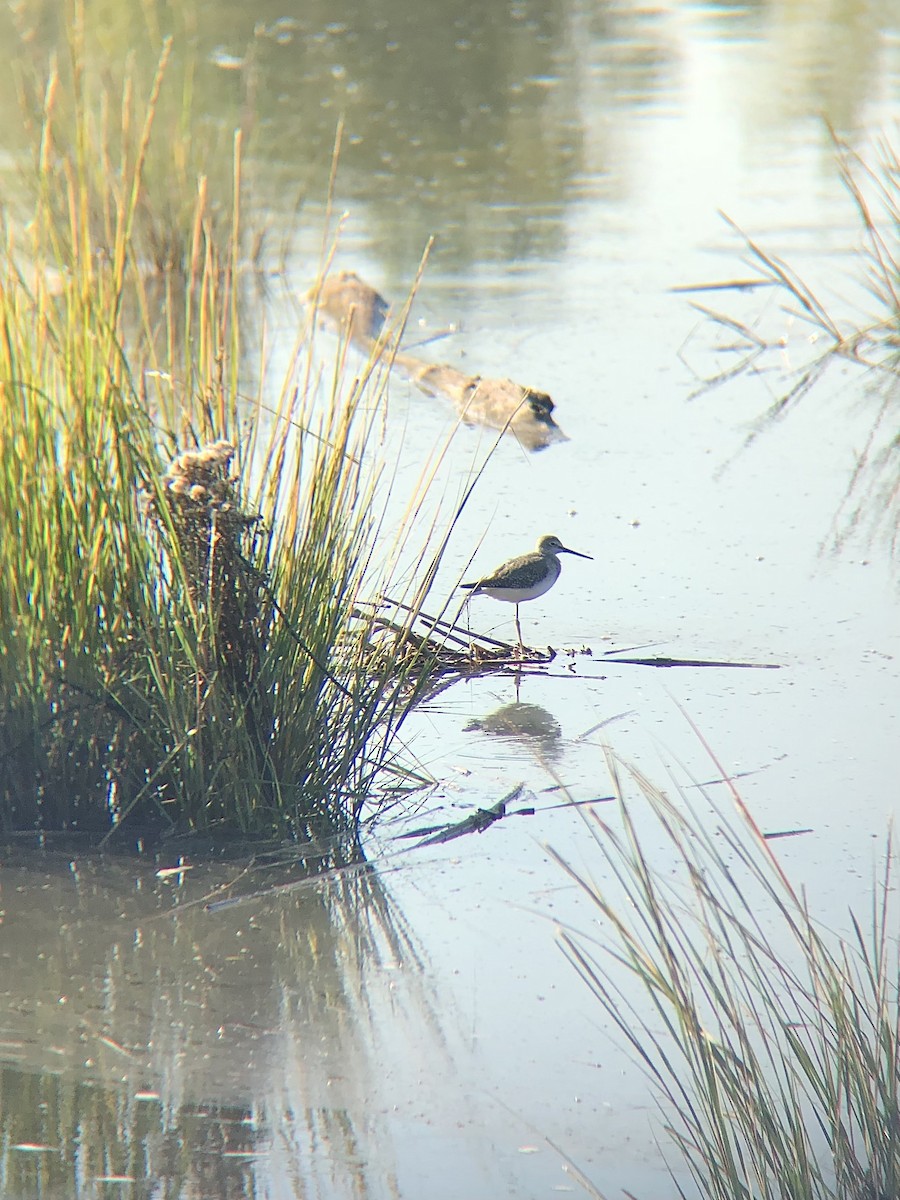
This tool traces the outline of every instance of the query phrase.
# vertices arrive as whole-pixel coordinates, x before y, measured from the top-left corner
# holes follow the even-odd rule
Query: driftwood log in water
[[[317,296],[315,290],[308,296],[317,306],[318,312],[327,318],[362,348],[368,349],[373,341],[381,336],[390,308],[389,304],[380,294],[351,271],[342,271],[325,279]]]
[[[566,438],[552,416],[554,405],[549,395],[518,384],[511,380],[470,376],[447,364],[436,364],[404,352],[397,352],[392,359],[392,366],[405,372],[426,395],[441,395],[451,400],[464,421],[510,432],[528,449],[540,449]],[[373,288],[352,272],[344,271],[326,279],[313,299],[319,311],[366,353],[377,352],[390,309],[388,302]]]

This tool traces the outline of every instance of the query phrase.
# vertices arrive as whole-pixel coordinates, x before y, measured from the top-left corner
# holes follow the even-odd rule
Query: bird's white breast
[[[488,585],[483,585],[478,588],[478,593],[499,600],[518,604],[541,596],[551,589],[556,581],[557,575],[549,573],[545,578],[527,587],[492,587]]]

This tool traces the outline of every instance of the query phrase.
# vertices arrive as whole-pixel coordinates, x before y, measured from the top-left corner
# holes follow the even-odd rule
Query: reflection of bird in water
[[[473,721],[466,727],[466,731],[478,730],[498,737],[536,747],[545,758],[552,759],[558,755],[562,740],[562,730],[556,719],[541,706],[518,702],[504,706],[480,720]]]
[[[539,541],[535,551],[509,560],[489,575],[475,582],[463,583],[459,586],[471,591],[472,596],[483,594],[495,599],[516,604],[515,622],[520,646],[524,645],[519,622],[519,604],[539,597],[551,589],[561,574],[560,553],[569,553],[589,560],[591,556],[569,549],[554,535],[545,535]]]

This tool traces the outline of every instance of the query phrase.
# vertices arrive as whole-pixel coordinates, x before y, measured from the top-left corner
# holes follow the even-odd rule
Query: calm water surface
[[[533,1198],[580,1191],[567,1157],[608,1195],[673,1196],[657,1145],[656,1101],[553,940],[556,921],[591,931],[593,918],[543,847],[600,872],[578,814],[559,806],[558,778],[585,801],[609,792],[601,746],[607,741],[665,788],[718,775],[681,711],[700,727],[764,828],[814,830],[779,846],[783,863],[828,922],[845,929],[848,902],[863,910],[896,797],[898,634],[889,488],[877,455],[889,442],[891,396],[882,378],[839,359],[775,419],[768,414],[821,349],[814,329],[773,292],[693,296],[758,327],[781,346],[714,388],[703,383],[736,365],[735,336],[706,320],[674,286],[747,277],[741,243],[719,211],[797,269],[840,320],[852,321],[872,303],[852,277],[859,235],[825,122],[864,154],[897,120],[900,5],[746,4],[315,2],[276,5],[263,0],[252,8],[222,2],[158,21],[189,25],[175,55],[196,58],[196,118],[227,146],[236,120],[247,124],[248,209],[269,222],[273,278],[264,306],[273,378],[292,352],[300,296],[316,273],[335,123],[346,122],[334,207],[347,213],[335,263],[356,270],[394,301],[406,295],[428,237],[437,237],[406,340],[447,332],[428,352],[473,373],[508,375],[552,394],[568,441],[533,456],[504,439],[455,530],[432,596],[438,608],[467,570],[487,570],[550,531],[596,560],[566,559],[558,587],[521,613],[528,642],[593,650],[521,681],[487,678],[451,689],[405,728],[409,750],[437,782],[409,824],[460,819],[525,780],[534,815],[506,820],[480,836],[412,852],[389,820],[370,831],[371,874],[279,891],[212,913],[201,902],[229,871],[204,865],[175,876],[66,853],[35,859],[10,851],[0,866],[0,1192],[4,1197]],[[383,450],[397,472],[391,511],[401,512],[425,462],[455,426],[454,412],[398,379],[391,387]],[[460,428],[437,480],[448,514],[494,441],[483,430]],[[3,34],[40,59],[61,33],[56,5],[7,10]],[[143,44],[141,13],[126,4],[88,14],[100,59]],[[634,647],[675,658],[779,664],[779,670],[684,667],[665,671],[599,660],[607,650]],[[512,610],[480,598],[469,609],[473,629],[511,638]],[[13,94],[2,89],[8,154],[20,153]]]

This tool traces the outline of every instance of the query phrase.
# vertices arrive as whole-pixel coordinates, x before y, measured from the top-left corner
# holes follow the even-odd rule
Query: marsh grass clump
[[[92,202],[82,211],[95,245],[109,244],[118,219],[114,179],[128,180],[139,157],[142,189],[129,206],[129,249],[145,273],[186,275],[192,268],[197,192],[206,192],[204,222],[212,234],[211,245],[226,246],[239,199],[230,188],[234,130],[246,137],[254,123],[252,71],[229,72],[227,77],[201,57],[196,7],[149,0],[103,8],[80,0],[40,0],[33,4],[14,6],[7,18],[10,42],[8,59],[18,101],[22,131],[10,130],[12,143],[23,142],[36,170],[18,169],[17,188],[26,200],[38,198],[52,209],[61,253],[70,258],[73,246],[66,243],[73,231],[66,214],[75,178]],[[141,121],[141,98],[148,98],[155,132],[150,139]],[[47,44],[56,46],[48,73]]]
[[[866,918],[849,913],[849,934],[840,937],[819,925],[736,792],[734,814],[712,805],[711,812],[698,812],[683,797],[677,806],[646,778],[608,754],[620,821],[602,821],[596,811],[586,819],[603,867],[603,883],[559,860],[595,907],[600,932],[590,937],[566,929],[562,934],[563,947],[658,1092],[663,1129],[680,1153],[703,1200],[886,1200],[900,1195],[900,959],[897,904],[890,867],[893,849],[888,840],[886,866]]]
[[[255,833],[314,845],[317,862],[354,852],[357,812],[385,764],[399,772],[395,735],[417,693],[419,671],[369,654],[368,622],[358,607],[377,521],[370,435],[378,425],[384,376],[374,359],[351,378],[341,345],[329,384],[312,361],[312,330],[299,340],[280,383],[269,381],[266,363],[253,361],[253,398],[242,398],[240,381],[262,330],[246,295],[245,236],[240,223],[241,138],[235,138],[230,203],[216,207],[203,180],[193,186],[182,270],[160,290],[150,277],[138,212],[183,212],[188,198],[154,190],[144,174],[165,82],[167,49],[144,104],[127,77],[121,98],[106,96],[103,146],[86,105],[87,69],[75,38],[72,94],[56,73],[48,85],[26,222],[10,206],[0,256],[0,514],[0,727],[0,830],[77,830],[127,840],[149,833]],[[122,148],[113,169],[95,171],[110,144]],[[212,209],[232,213],[224,233]]]

